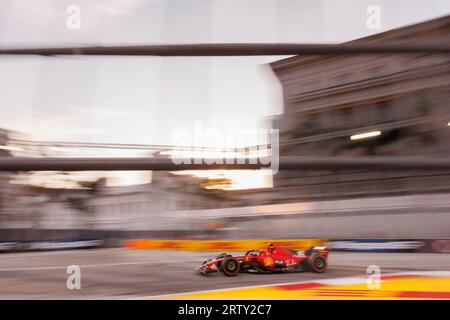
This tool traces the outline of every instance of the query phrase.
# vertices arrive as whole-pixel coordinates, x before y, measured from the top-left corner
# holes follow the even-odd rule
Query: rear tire
[[[310,266],[313,272],[320,273],[322,273],[326,271],[327,267],[327,261],[325,257],[321,255],[316,254],[310,257]]]
[[[221,263],[221,271],[227,276],[235,276],[239,273],[240,267],[239,261],[236,259],[232,257],[226,257]]]

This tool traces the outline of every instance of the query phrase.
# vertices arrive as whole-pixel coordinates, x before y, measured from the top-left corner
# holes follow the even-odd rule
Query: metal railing
[[[263,158],[255,159],[244,158],[240,159],[227,159],[223,158],[207,159],[194,159],[188,158],[175,161],[170,158],[36,158],[4,157],[0,158],[0,171],[89,171],[136,170],[174,171],[183,170],[216,170],[220,169],[249,170],[268,168],[272,165],[284,170],[353,170],[357,169],[378,170],[450,170],[450,158],[396,157],[310,157],[285,156],[278,159]]]
[[[0,55],[41,55],[45,56],[62,55],[105,55],[128,56],[234,56],[289,55],[324,55],[347,54],[382,54],[427,53],[437,53],[446,54],[450,53],[450,45],[446,44],[432,43],[415,44],[381,43],[364,44],[356,43],[332,44],[307,44],[285,43],[215,43],[213,44],[173,44],[125,46],[97,46],[75,47],[43,48],[20,48],[0,49]]]

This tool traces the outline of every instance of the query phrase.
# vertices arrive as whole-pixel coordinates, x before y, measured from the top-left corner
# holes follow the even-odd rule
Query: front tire
[[[235,276],[239,273],[240,267],[239,261],[236,259],[232,257],[226,257],[221,263],[221,271],[227,276]]]
[[[326,258],[321,255],[316,255],[318,254],[311,256],[310,261],[310,266],[313,272],[320,273],[322,273],[326,271],[327,267],[327,262]]]
[[[227,253],[223,253],[219,254],[216,258],[217,260],[220,259],[230,256],[231,258],[231,255]]]

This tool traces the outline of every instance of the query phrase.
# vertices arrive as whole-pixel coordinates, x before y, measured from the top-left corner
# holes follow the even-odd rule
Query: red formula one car
[[[224,253],[220,254],[216,259],[211,259],[204,261],[200,267],[196,269],[202,274],[219,271],[223,272],[227,276],[236,276],[239,272],[258,273],[270,273],[281,272],[304,271],[311,271],[321,273],[325,271],[327,267],[327,261],[329,250],[325,247],[311,247],[304,251],[298,251],[280,248],[276,248],[273,244],[269,244],[268,249],[255,250],[251,250],[240,256],[234,256]]]

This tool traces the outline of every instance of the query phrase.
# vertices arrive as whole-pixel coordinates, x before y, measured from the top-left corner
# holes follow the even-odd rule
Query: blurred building
[[[168,172],[153,172],[152,183],[129,186],[107,186],[105,177],[94,182],[83,184],[84,188],[78,189],[49,188],[38,186],[6,183],[2,186],[9,190],[0,218],[0,241],[5,240],[50,239],[73,237],[100,237],[104,232],[123,231],[122,236],[127,236],[130,232],[149,231],[148,236],[155,236],[154,232],[159,232],[163,235],[172,235],[191,228],[205,232],[211,231],[217,226],[212,224],[193,223],[196,212],[201,212],[206,209],[214,209],[246,204],[225,196],[221,190],[207,190],[202,187],[200,179],[187,175],[175,175]]]
[[[11,200],[13,196],[12,192],[11,192],[9,183],[10,179],[10,173],[4,172],[0,172],[0,226],[1,228],[4,213],[5,211],[5,207]],[[8,149],[9,131],[4,129],[0,128],[0,157],[7,157],[11,156],[10,152]]]
[[[167,219],[169,212],[175,212],[219,208],[236,205],[235,200],[222,197],[222,193],[214,190],[207,190],[202,187],[199,179],[188,175],[175,175],[169,172],[154,172],[152,174],[152,183],[132,186],[118,187],[98,186],[91,197],[85,203],[92,216],[92,228],[138,230],[145,229],[152,230],[169,229],[175,226],[177,222]]]
[[[271,63],[272,68],[282,84],[284,95],[284,113],[274,120],[274,127],[280,129],[280,155],[317,156],[403,156],[450,157],[450,107],[450,56],[443,54],[378,54],[374,55],[298,56]],[[424,193],[450,191],[450,172],[407,172],[354,170],[334,172],[330,171],[294,172],[281,171],[274,178],[274,185],[279,192],[279,200],[293,200],[315,198],[331,198],[393,194]],[[397,44],[412,43],[450,43],[450,16],[404,27],[356,40],[351,43],[393,43]],[[379,130],[381,135],[360,139],[350,137],[356,134],[367,133],[374,134]]]

